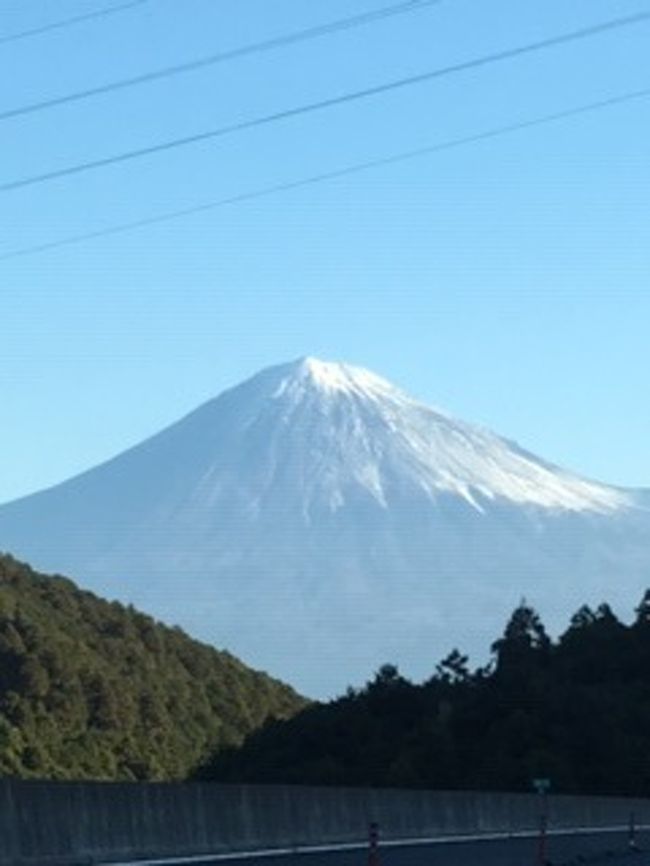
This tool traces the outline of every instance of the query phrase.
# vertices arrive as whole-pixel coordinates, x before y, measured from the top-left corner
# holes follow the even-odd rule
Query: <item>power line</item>
[[[285,110],[199,133],[81,163],[44,173],[30,176],[0,184],[0,192],[5,192],[117,164],[246,130],[352,102],[505,60],[594,36],[605,32],[650,20],[650,11],[622,17],[515,48],[502,51],[427,72]]]
[[[306,187],[375,169],[501,137],[536,127],[550,124],[644,98],[650,98],[650,87],[620,94],[553,113],[486,130],[470,135],[451,139],[420,148],[360,163],[356,163],[342,168],[207,202],[187,208],[167,212],[150,217],[89,232],[0,254],[0,261],[27,256],[168,222],[204,212]]]
[[[29,114],[144,84],[205,68],[209,66],[272,50],[339,32],[370,24],[386,18],[416,11],[438,4],[443,0],[410,0],[365,13],[341,19],[267,40],[250,44],[181,64],[173,65],[139,75],[114,81],[109,83],[36,102],[0,112],[0,121]]]
[[[4,44],[25,39],[52,31],[66,28],[80,23],[125,11],[149,1],[147,0],[130,0],[128,2],[113,6],[101,8],[91,12],[60,20],[38,27],[3,36],[0,35],[0,44]]]

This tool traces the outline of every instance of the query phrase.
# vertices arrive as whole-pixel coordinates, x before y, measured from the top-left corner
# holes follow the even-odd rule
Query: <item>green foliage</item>
[[[204,763],[197,776],[222,781],[420,787],[444,789],[496,789],[530,791],[532,778],[550,778],[556,792],[647,796],[650,789],[650,591],[644,595],[632,625],[623,625],[606,605],[578,610],[565,633],[555,643],[548,637],[538,614],[524,602],[513,612],[501,638],[493,644],[493,659],[487,667],[470,672],[467,657],[455,650],[439,663],[432,678],[420,686],[403,679],[393,665],[383,665],[373,681],[333,702],[309,706],[290,720],[272,722],[250,736],[241,747],[225,750]]]
[[[236,744],[269,719],[289,717],[307,703],[288,687],[263,674],[251,670],[230,655],[192,640],[179,629],[166,627],[130,607],[103,601],[63,578],[42,576],[8,556],[0,556],[0,775],[65,779],[182,779],[208,755]]]

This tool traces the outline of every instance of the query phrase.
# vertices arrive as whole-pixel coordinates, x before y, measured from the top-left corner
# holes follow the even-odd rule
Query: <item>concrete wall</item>
[[[95,863],[116,860],[363,841],[370,821],[379,821],[382,839],[408,838],[482,832],[505,832],[537,829],[539,818],[539,798],[535,795],[289,787],[204,784],[143,784],[22,782],[4,780],[0,782],[0,863],[6,866]],[[650,823],[650,801],[549,796],[549,826],[570,828],[626,825],[633,810],[639,823]]]

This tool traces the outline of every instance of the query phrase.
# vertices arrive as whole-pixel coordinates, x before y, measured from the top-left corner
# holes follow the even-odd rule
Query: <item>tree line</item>
[[[8,556],[0,556],[0,774],[28,778],[156,780],[197,778],[217,781],[451,789],[530,790],[533,778],[549,778],[555,792],[646,796],[650,795],[650,591],[644,595],[630,624],[621,622],[607,604],[579,609],[559,638],[551,640],[538,614],[526,602],[519,605],[494,643],[489,664],[472,669],[466,656],[456,649],[437,665],[430,678],[419,685],[409,681],[391,664],[384,665],[369,683],[327,703],[310,703],[283,684],[248,668],[230,654],[193,641],[179,629],[167,627],[130,607],[98,598],[63,578],[41,575]]]
[[[270,722],[249,737],[241,747],[221,751],[198,769],[196,777],[223,781],[300,783],[326,785],[392,786],[414,788],[529,791],[534,778],[549,778],[555,791],[580,794],[650,795],[650,594],[646,592],[630,625],[621,622],[606,603],[594,610],[584,605],[572,618],[565,632],[552,641],[536,611],[523,601],[512,614],[501,637],[492,645],[492,657],[488,665],[471,670],[466,656],[456,649],[438,664],[429,680],[419,685],[407,681],[393,665],[384,665],[370,682],[329,703],[310,705],[289,720]]]

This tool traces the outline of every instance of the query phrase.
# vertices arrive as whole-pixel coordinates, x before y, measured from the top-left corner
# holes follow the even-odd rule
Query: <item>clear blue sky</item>
[[[261,367],[307,354],[366,365],[424,399],[493,429],[548,459],[604,481],[650,487],[650,283],[650,103],[648,99],[436,155],[82,245],[0,262],[0,443],[0,502],[55,483],[132,445]],[[255,130],[1,195],[1,253],[376,158],[650,86],[650,23]],[[2,144],[1,182],[207,129],[435,68],[647,8],[643,2],[594,0],[444,0],[434,7],[344,33],[0,124]],[[124,12],[29,39],[0,43],[1,108],[9,108],[391,4],[387,0],[150,0]],[[101,0],[2,0],[1,36],[111,5]]]

